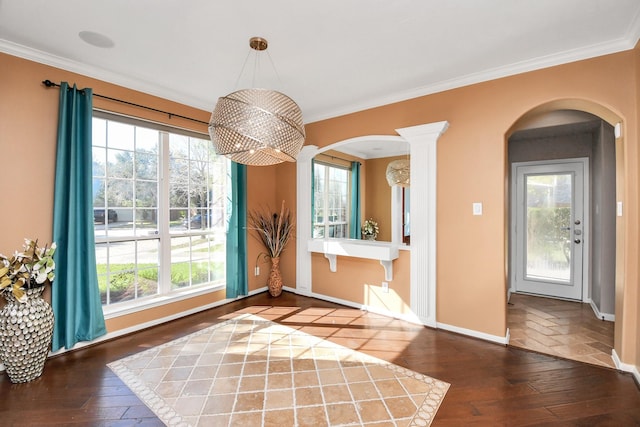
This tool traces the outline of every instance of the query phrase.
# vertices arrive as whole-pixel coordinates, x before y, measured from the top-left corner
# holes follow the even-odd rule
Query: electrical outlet
[[[384,293],[388,293],[389,291],[389,286],[388,282],[382,282],[382,292]]]
[[[479,202],[474,202],[472,205],[473,215],[475,216],[479,216],[483,215],[483,204]]]
[[[260,267],[258,266],[256,266],[254,272],[255,276],[259,276],[260,274]]]

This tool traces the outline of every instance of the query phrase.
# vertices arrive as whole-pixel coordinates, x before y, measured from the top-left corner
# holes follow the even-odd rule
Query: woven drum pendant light
[[[397,185],[403,187],[410,187],[410,161],[407,159],[401,159],[399,160],[395,160],[389,163],[386,170],[386,178],[389,185],[392,186]]]
[[[294,161],[304,144],[305,134],[301,110],[291,98],[277,91],[253,88],[239,90],[219,99],[212,113],[209,125],[209,133],[216,152],[238,163],[261,166],[276,164],[285,161]],[[250,47],[257,51],[267,50],[267,42],[264,38],[255,37],[250,40]]]

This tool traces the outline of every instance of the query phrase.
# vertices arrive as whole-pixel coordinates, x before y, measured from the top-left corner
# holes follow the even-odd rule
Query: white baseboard
[[[193,314],[223,305],[231,302],[237,299],[241,299],[268,291],[267,285],[249,292],[247,296],[240,296],[234,299],[224,299],[202,306],[151,321],[106,334],[91,341],[85,341],[76,343],[71,349],[62,348],[54,352],[50,352],[48,357],[60,355],[72,350],[77,350],[89,346],[113,339],[132,333],[136,332]],[[5,370],[4,365],[0,363],[0,372]],[[290,291],[294,292],[296,290],[290,287]]]
[[[400,314],[375,307],[371,307],[350,301],[332,297],[321,294],[311,293],[309,296],[347,306],[360,309],[413,323],[445,330],[472,337],[500,344],[507,345],[510,338],[510,332],[508,328],[505,337],[488,334],[473,330],[458,327],[442,323],[438,323],[434,326],[425,323],[412,313],[406,314]]]
[[[60,355],[72,350],[77,350],[88,346],[93,345],[152,327],[186,316],[226,304],[235,300],[244,298],[268,291],[268,287],[264,286],[250,291],[247,296],[241,296],[235,299],[224,299],[213,303],[144,323],[109,333],[89,342],[79,342],[70,349],[63,348],[55,352],[50,352],[48,357]],[[408,321],[413,323],[422,324],[416,316],[410,315],[399,315],[390,311],[378,309],[374,307],[367,307],[361,304],[350,301],[311,292],[302,292],[295,288],[283,286],[283,290],[290,292],[331,302],[399,319]],[[4,366],[0,363],[0,371],[4,371]]]
[[[405,321],[412,323],[431,327],[435,327],[435,325],[432,325],[417,316],[413,313],[407,313],[403,314],[392,312],[388,310],[381,309],[377,307],[372,307],[364,305],[363,304],[362,309],[373,313]]]
[[[615,364],[616,368],[622,371],[631,373],[634,377],[637,383],[640,384],[640,372],[637,366],[629,364],[623,363],[619,358],[614,348],[612,351],[612,357]]]
[[[303,295],[386,316],[426,326],[433,327],[479,339],[499,344],[508,345],[510,338],[510,332],[508,328],[504,337],[489,334],[469,329],[438,322],[435,326],[426,324],[413,314],[400,314],[376,307],[372,307],[346,300],[312,292],[303,292],[295,288],[284,286],[283,290],[293,293]],[[241,296],[235,299],[225,299],[203,306],[130,327],[106,334],[90,342],[80,342],[70,349],[63,349],[49,353],[49,357],[54,356],[109,340],[183,317],[226,304],[235,300],[244,298],[268,291],[268,287],[264,286],[249,292],[247,296]],[[636,366],[622,363],[613,349],[612,356],[617,369],[632,373],[640,384],[640,374]],[[4,371],[4,366],[0,363],[0,371]]]
[[[242,299],[251,296],[267,291],[269,287],[265,286],[251,291],[245,296],[240,296],[236,298],[225,299],[168,316],[120,330],[106,334],[91,341],[85,341],[76,343],[71,349],[62,348],[54,352],[50,352],[48,357],[56,356],[70,351],[79,349],[113,339],[151,327],[156,326],[183,317],[223,305],[238,299]],[[4,371],[4,365],[0,364],[0,371]],[[293,288],[289,289],[293,292]]]
[[[437,324],[437,328],[464,335],[476,338],[483,340],[505,345],[509,343],[510,336],[510,332],[508,328],[507,329],[505,337],[488,334],[481,332],[469,329],[459,327],[438,322]]]
[[[77,343],[70,349],[63,348],[49,353],[49,357],[65,353],[72,350],[75,350],[109,340],[132,333],[136,332],[155,326],[193,314],[226,304],[235,300],[236,299],[224,299],[202,306],[161,318],[109,333],[97,338],[92,341],[86,341]],[[256,291],[250,293],[250,295],[261,292],[262,291],[254,292]],[[245,298],[247,296],[243,296],[236,298],[239,299]]]
[[[295,288],[290,287],[286,286],[283,286],[283,290],[285,290],[295,294],[309,297],[313,297],[313,296],[312,292]]]
[[[264,285],[266,286],[261,287],[249,292],[247,296],[251,296],[268,291],[268,286]],[[283,288],[284,290],[284,287]]]
[[[86,341],[78,342],[71,349],[62,348],[54,352],[49,352],[48,357],[51,357],[63,354],[73,350],[76,350],[93,345],[135,332],[180,318],[226,304],[234,300],[235,299],[226,299],[178,313],[158,319],[106,334],[91,341]],[[250,295],[257,293],[263,292],[264,290],[251,291]],[[5,370],[4,364],[0,364],[0,372]],[[245,298],[245,296],[242,296],[237,299]]]
[[[361,309],[364,305],[357,303],[351,301],[333,297],[328,296],[323,294],[319,294],[311,292],[308,296],[322,300],[335,303],[354,308]]]
[[[297,292],[298,294],[304,295],[326,301],[335,303],[373,313],[383,315],[388,317],[406,321],[413,323],[427,326],[416,316],[412,313],[402,314],[383,309],[376,307],[369,306],[351,301],[333,297],[322,294],[302,292]],[[292,292],[296,292],[293,288]]]
[[[592,300],[590,300],[589,303],[597,318],[602,320],[607,321],[615,322],[615,314],[601,313],[598,308]]]

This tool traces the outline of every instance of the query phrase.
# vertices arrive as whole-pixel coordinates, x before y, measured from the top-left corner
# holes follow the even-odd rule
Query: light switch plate
[[[474,202],[473,205],[473,215],[482,215],[483,213],[483,207],[482,203],[476,202]]]
[[[617,215],[619,217],[621,217],[623,214],[623,202],[619,201],[618,201],[616,205]]]

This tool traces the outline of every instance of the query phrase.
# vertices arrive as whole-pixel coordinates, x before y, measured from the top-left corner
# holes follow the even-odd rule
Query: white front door
[[[587,250],[585,243],[588,238],[588,195],[587,190],[588,182],[585,178],[588,173],[588,159],[569,159],[556,162],[536,162],[514,163],[512,167],[513,192],[512,197],[512,213],[514,217],[512,223],[512,265],[514,273],[511,278],[515,283],[515,291],[567,299],[583,300],[583,282]]]

